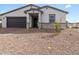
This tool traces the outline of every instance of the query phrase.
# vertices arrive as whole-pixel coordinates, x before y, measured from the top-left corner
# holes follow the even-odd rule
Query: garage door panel
[[[15,28],[13,27],[20,28],[25,28],[26,26],[26,17],[7,17],[7,27],[10,28]]]

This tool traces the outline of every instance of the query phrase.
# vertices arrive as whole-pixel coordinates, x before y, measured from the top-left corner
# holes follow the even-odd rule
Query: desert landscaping
[[[57,54],[55,55],[62,54],[68,54],[66,55],[71,54],[79,54],[79,29],[69,29],[63,30],[59,33],[56,33],[52,31],[42,30],[38,31],[40,30],[36,30],[32,31],[34,30],[29,30],[29,31],[25,29],[17,29],[19,28],[15,29],[11,29],[7,28],[9,29],[0,29],[0,54],[6,54],[4,55],[8,54],[13,55],[19,54],[17,55],[50,55]]]

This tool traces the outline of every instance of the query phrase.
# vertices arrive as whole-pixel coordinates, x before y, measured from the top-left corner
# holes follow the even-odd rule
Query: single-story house
[[[75,23],[68,23],[68,27],[77,28],[79,28],[79,23],[77,22]]]
[[[65,25],[66,21],[66,15],[69,13],[67,12],[51,6],[43,6],[41,7],[31,4],[24,6],[20,8],[18,8],[14,10],[1,14],[0,15],[2,22],[2,28],[28,28],[26,29],[33,28],[38,28],[38,29],[42,28],[53,29],[53,23],[56,22],[56,21],[61,23],[61,28],[64,28],[62,29],[66,28],[66,23]]]

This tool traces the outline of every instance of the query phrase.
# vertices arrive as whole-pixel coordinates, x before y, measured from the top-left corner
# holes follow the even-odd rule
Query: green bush
[[[54,24],[55,30],[56,32],[60,32],[61,30],[61,24],[59,22],[55,22]]]

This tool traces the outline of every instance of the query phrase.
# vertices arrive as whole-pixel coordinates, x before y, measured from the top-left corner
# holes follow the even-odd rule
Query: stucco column
[[[27,12],[27,19],[26,24],[27,22],[26,27],[28,30],[29,28],[29,14]]]
[[[39,13],[38,18],[38,28],[41,29],[41,24],[42,20],[41,17],[41,13]]]
[[[7,28],[7,24],[6,17],[2,17],[2,28]]]

